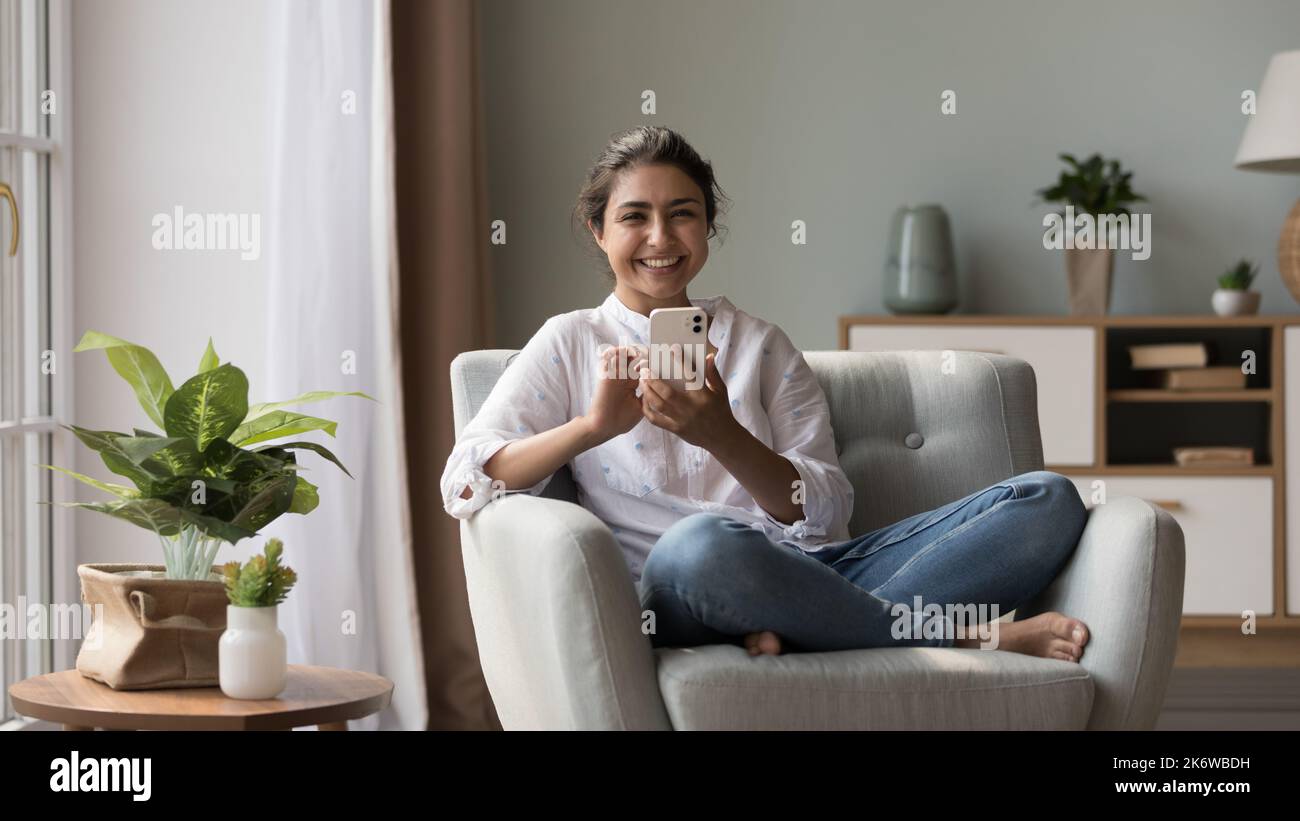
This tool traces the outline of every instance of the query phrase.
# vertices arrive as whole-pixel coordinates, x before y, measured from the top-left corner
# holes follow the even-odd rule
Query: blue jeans
[[[806,551],[791,541],[775,542],[747,524],[716,514],[698,513],[676,522],[658,539],[643,568],[638,590],[643,608],[654,612],[653,646],[740,644],[747,633],[770,629],[781,637],[785,650],[811,652],[889,646],[953,646],[952,606],[998,607],[991,620],[1016,608],[1052,583],[1077,546],[1088,514],[1072,481],[1048,470],[1020,474],[930,511],[817,551]],[[929,603],[944,609],[942,621],[920,619]],[[922,597],[922,609],[916,609],[914,596]]]

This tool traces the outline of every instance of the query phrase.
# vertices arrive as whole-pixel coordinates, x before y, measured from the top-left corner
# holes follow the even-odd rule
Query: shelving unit
[[[1286,425],[1287,396],[1300,405],[1300,314],[1233,317],[1206,315],[1092,317],[1003,315],[901,316],[844,316],[839,319],[840,347],[846,350],[960,349],[998,352],[1024,359],[1036,369],[1046,468],[1073,478],[1086,504],[1095,481],[1103,479],[1108,494],[1140,496],[1169,510],[1183,527],[1188,547],[1187,584],[1178,662],[1181,666],[1300,666],[1300,524],[1288,539],[1287,514],[1300,519],[1300,417],[1293,425],[1290,461]],[[1226,390],[1178,390],[1153,387],[1151,373],[1129,368],[1128,345],[1191,342],[1210,342],[1210,365],[1239,365],[1241,350],[1255,351],[1255,373],[1247,375],[1246,388]],[[1182,467],[1173,462],[1172,447],[1191,445],[1240,445],[1254,448],[1254,466]],[[1241,610],[1255,611],[1257,633],[1243,642]],[[1292,497],[1288,499],[1288,471],[1294,472]],[[1291,381],[1286,381],[1289,344]]]

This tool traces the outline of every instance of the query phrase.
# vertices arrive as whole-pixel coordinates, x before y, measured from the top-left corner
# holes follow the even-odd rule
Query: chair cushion
[[[968,730],[1085,729],[1093,700],[1094,683],[1080,664],[1008,652],[962,648],[887,648],[753,657],[736,645],[709,645],[696,648],[656,648],[658,682],[672,725],[676,730]]]

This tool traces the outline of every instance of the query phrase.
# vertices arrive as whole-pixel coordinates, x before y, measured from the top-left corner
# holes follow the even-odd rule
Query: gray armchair
[[[750,657],[739,645],[655,649],[642,630],[640,601],[621,550],[603,521],[577,504],[574,482],[566,466],[554,476],[541,497],[515,493],[490,503],[460,525],[470,608],[486,681],[505,729],[1145,729],[1156,722],[1172,667],[1182,611],[1184,556],[1183,532],[1168,512],[1135,497],[1114,497],[1092,509],[1077,551],[1053,584],[1012,615],[1021,619],[1051,609],[1081,618],[1092,632],[1080,664],[991,650],[908,647]],[[1033,369],[1019,358],[968,351],[956,351],[955,373],[942,373],[940,351],[806,352],[830,405],[840,462],[856,491],[850,532],[856,535],[954,500],[1008,477],[1043,468]],[[516,351],[484,350],[460,354],[451,365],[456,433],[471,420]],[[906,447],[903,440],[914,431],[924,438],[920,447]]]

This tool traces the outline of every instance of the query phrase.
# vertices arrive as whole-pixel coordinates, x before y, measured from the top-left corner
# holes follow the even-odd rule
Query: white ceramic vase
[[[1219,288],[1214,291],[1212,297],[1212,306],[1217,314],[1223,316],[1252,315],[1257,313],[1260,303],[1261,292]]]
[[[287,648],[285,636],[277,627],[277,605],[266,607],[246,607],[227,605],[227,625],[219,643],[219,682],[222,692],[230,698],[255,700],[273,698],[284,690],[287,669]]]

